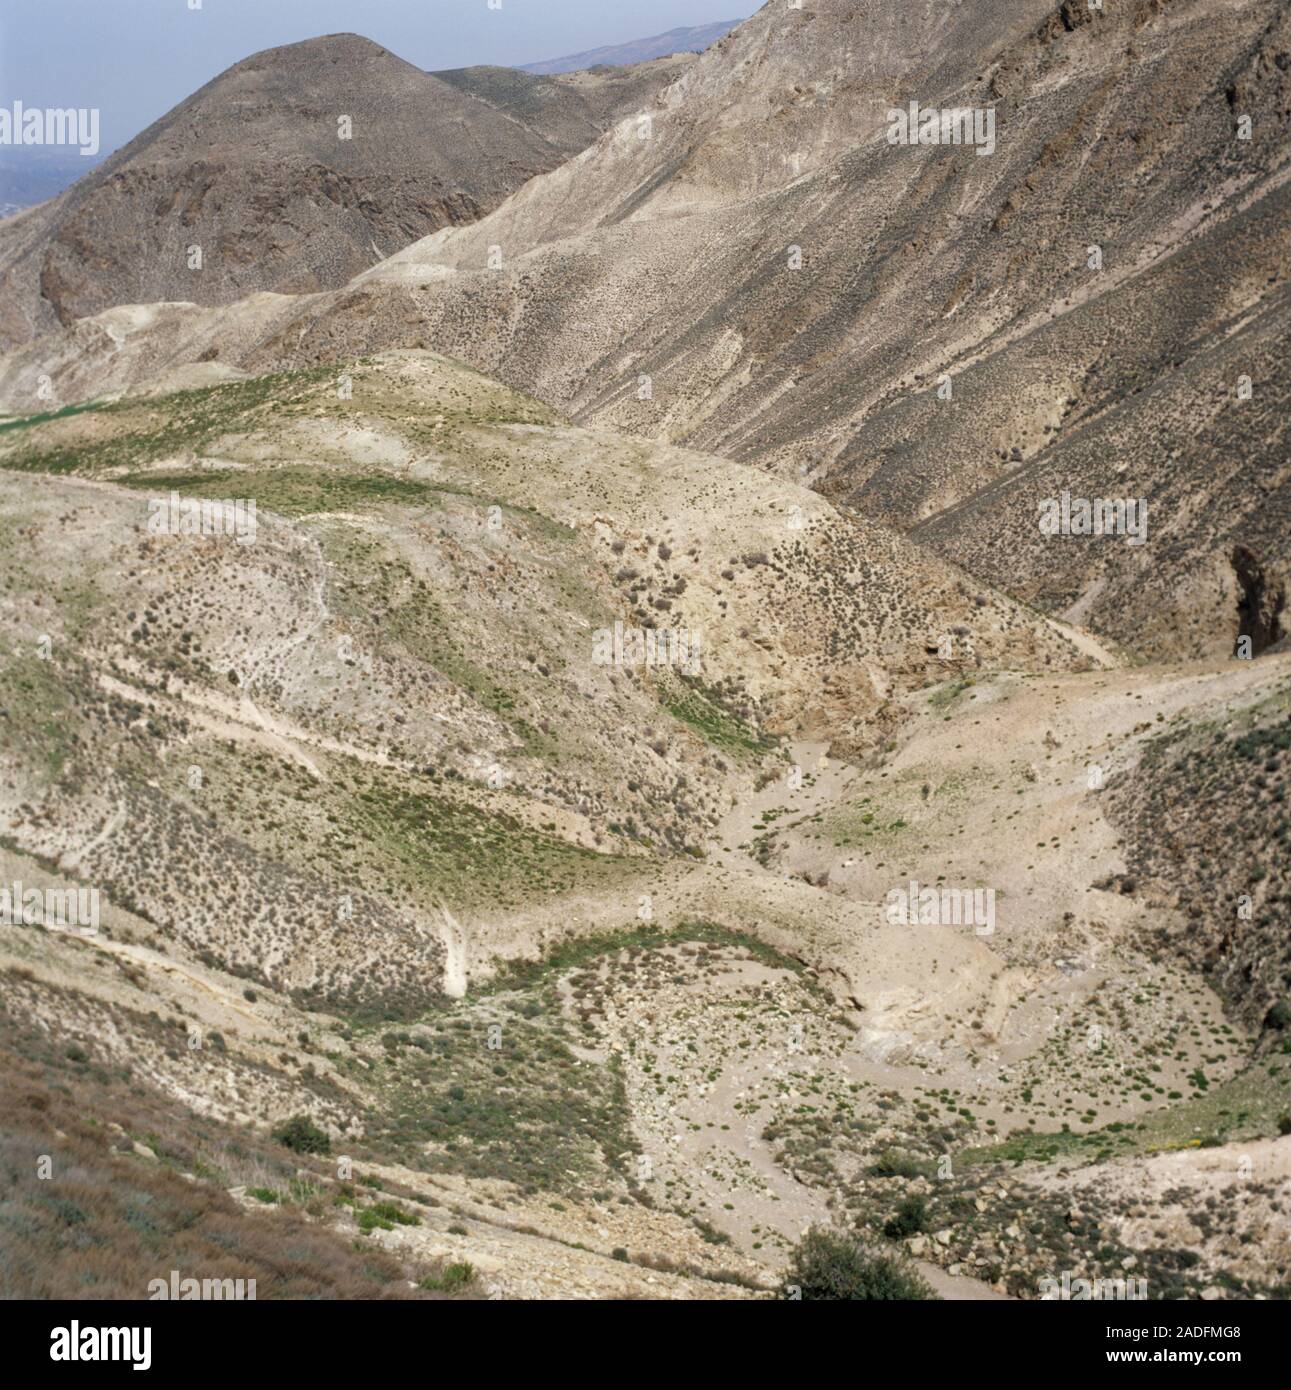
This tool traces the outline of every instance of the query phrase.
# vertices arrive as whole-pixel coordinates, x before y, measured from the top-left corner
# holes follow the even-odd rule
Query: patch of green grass
[[[940,712],[946,712],[956,703],[963,694],[976,684],[972,677],[962,677],[939,686],[928,699],[929,706]]]
[[[18,737],[17,748],[23,750],[26,759],[36,758],[41,765],[38,775],[52,783],[62,775],[76,751],[76,746],[82,736],[78,710],[67,673],[54,662],[39,659],[33,650],[31,655],[8,661],[4,666],[5,712],[3,727],[9,737]]]
[[[1275,1135],[1279,1114],[1286,1108],[1286,1085],[1269,1069],[1278,1067],[1276,1060],[1260,1060],[1225,1082],[1213,1084],[1205,1094],[1149,1112],[1136,1121],[1116,1122],[1088,1132],[1016,1132],[1000,1144],[964,1148],[956,1161],[968,1164],[1004,1162],[1049,1162],[1061,1158],[1076,1158],[1082,1161],[1200,1147]]]
[[[697,679],[680,677],[670,673],[661,679],[659,699],[662,707],[675,718],[691,727],[710,745],[735,756],[766,753],[777,745],[774,739],[758,733],[725,707],[710,689]]]
[[[707,921],[694,920],[684,922],[670,930],[644,925],[606,933],[570,938],[558,944],[538,961],[514,960],[500,964],[494,978],[484,987],[490,994],[534,986],[604,957],[626,950],[644,950],[693,943],[702,943],[743,949],[764,965],[794,973],[809,988],[824,993],[806,973],[803,964],[779,952],[756,937]]]
[[[93,401],[65,406],[57,410],[16,417],[0,422],[0,434],[21,430],[44,424],[48,422],[103,408],[103,403]]]
[[[528,1192],[562,1193],[603,1190],[611,1174],[632,1188],[628,1159],[637,1152],[619,1058],[600,1063],[573,1049],[586,1040],[563,1009],[556,988],[557,978],[605,955],[662,948],[689,942],[741,948],[765,963],[801,974],[803,968],[754,938],[708,922],[691,921],[670,932],[647,925],[562,943],[541,961],[504,964],[493,980],[462,1002],[429,1014],[419,1029],[387,1032],[380,1102],[364,1124],[370,1144],[409,1166],[510,1181]]]
[[[198,451],[225,433],[248,430],[275,414],[288,415],[321,382],[337,375],[338,369],[331,365],[173,393],[159,399],[129,399],[69,408],[45,417],[27,417],[27,429],[67,415],[94,408],[106,424],[105,437],[91,442],[46,442],[37,430],[36,437],[24,440],[26,448],[0,454],[0,466],[17,470],[94,476],[121,467],[132,467],[184,451]]]
[[[366,593],[355,617],[379,618],[384,637],[402,647],[411,657],[431,665],[509,726],[526,754],[554,762],[562,751],[557,735],[537,726],[550,692],[536,671],[513,664],[483,663],[479,658],[500,636],[495,631],[486,639],[475,628],[488,619],[477,617],[474,625],[455,601],[441,601],[441,596],[402,559],[391,554],[378,538],[349,535],[327,538],[324,543],[328,559],[347,575],[380,576],[381,609],[373,609],[373,595]],[[534,635],[523,623],[511,630],[511,649],[541,651],[548,669],[559,669],[564,661],[553,651],[549,633]],[[560,590],[561,608],[592,618],[598,615],[592,595],[570,582]],[[345,592],[336,594],[337,611],[348,612]],[[566,571],[562,565],[551,581],[558,585]]]
[[[381,473],[357,474],[318,468],[286,467],[266,470],[194,470],[170,473],[134,472],[117,479],[123,486],[160,495],[174,492],[186,497],[254,499],[257,508],[291,517],[333,511],[354,511],[366,505],[399,505],[432,509],[441,504],[443,489]]]
[[[370,1234],[374,1229],[391,1230],[397,1225],[416,1226],[421,1224],[421,1218],[393,1201],[381,1201],[364,1208],[358,1212],[356,1218],[359,1229],[364,1234]]]
[[[528,1194],[603,1190],[610,1172],[626,1172],[626,1160],[638,1147],[631,1133],[626,1095],[618,1059],[603,1064],[582,1060],[571,1051],[572,1025],[562,1017],[557,1001],[525,991],[505,1014],[479,1000],[438,1016],[382,1070],[380,1103],[365,1124],[367,1143],[410,1167],[513,1182]]]
[[[405,867],[410,875],[447,903],[467,906],[479,901],[510,905],[583,887],[605,873],[615,879],[627,863],[531,829],[505,811],[486,812],[468,802],[444,795],[407,789],[396,778],[374,779],[345,809],[352,840],[365,853],[374,848]]]
[[[474,1284],[477,1276],[474,1268],[468,1261],[448,1265],[439,1276],[427,1276],[421,1280],[420,1287],[427,1290],[445,1292],[458,1292]]]

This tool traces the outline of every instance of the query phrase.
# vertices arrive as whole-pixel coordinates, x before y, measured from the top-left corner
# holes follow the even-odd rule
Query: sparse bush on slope
[[[326,1154],[330,1152],[330,1140],[327,1134],[322,1130],[306,1115],[295,1115],[274,1131],[274,1137],[286,1147],[298,1153],[313,1154]]]
[[[804,1300],[865,1301],[915,1301],[932,1299],[936,1296],[905,1256],[889,1251],[877,1251],[855,1236],[814,1226],[803,1237],[785,1274],[781,1289],[784,1297],[799,1297]]]

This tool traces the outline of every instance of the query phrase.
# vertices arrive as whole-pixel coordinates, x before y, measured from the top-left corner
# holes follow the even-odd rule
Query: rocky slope
[[[1159,737],[1143,760],[1137,776],[1118,779],[1113,789],[1113,816],[1128,838],[1130,870],[1137,890],[1159,893],[1178,906],[1165,938],[1213,981],[1234,1012],[1276,1044],[1291,1026],[1291,888],[1287,881],[1287,843],[1291,830],[1286,801],[1291,725],[1287,712],[1289,691],[1285,687],[1271,698],[1235,712],[1227,721],[1201,721]]]
[[[447,351],[585,421],[700,447],[806,480],[845,507],[906,529],[1024,599],[1116,637],[1145,656],[1213,656],[1234,649],[1242,592],[1230,556],[1244,547],[1271,588],[1286,587],[1285,357],[1275,347],[1285,333],[1287,11],[1270,0],[1143,2],[1095,12],[1042,0],[1013,8],[968,4],[949,13],[826,0],[799,11],[769,5],[692,62],[640,120],[625,121],[476,224],[442,231],[383,261],[340,294],[282,302],[247,301],[215,320],[190,312],[78,325],[0,363],[0,397],[15,411],[37,408],[42,377],[58,403],[129,386],[165,365],[211,354],[260,372],[398,345]],[[1047,538],[1035,523],[1040,503],[1061,495],[1146,501],[1150,528],[1146,545]],[[994,150],[888,144],[887,110],[910,101],[995,111]]]
[[[96,936],[19,923],[0,927],[7,1041],[30,1081],[24,1134],[59,1156],[57,1212],[40,1217],[37,1245],[64,1251],[58,1211],[113,1224],[78,1175],[105,1165],[199,1229],[227,1229],[237,1256],[216,1262],[196,1235],[173,1247],[212,1277],[234,1269],[286,1297],[319,1285],[330,1233],[373,1243],[391,1259],[374,1288],[337,1266],[328,1285],[345,1296],[429,1292],[521,1297],[768,1297],[802,1227],[826,1220],[901,1241],[947,1297],[1037,1296],[1050,1271],[1134,1258],[1167,1296],[1282,1291],[1286,1263],[1267,1242],[1225,1238],[1185,1270],[1164,1238],[1116,1224],[1134,1214],[1082,1192],[1077,1228],[1049,1187],[1055,1156],[1077,1165],[1273,1135],[1287,1105],[1278,1049],[1193,974],[1187,956],[1150,946],[1156,899],[1103,880],[1125,861],[1087,765],[1139,779],[1151,708],[1180,721],[1259,701],[1286,679],[1284,654],[1189,675],[1116,671],[1117,653],[1015,606],[903,540],[752,467],[567,423],[548,409],[445,359],[408,351],[330,367],[146,395],[12,423],[0,431],[5,536],[0,881],[99,893]],[[909,879],[990,885],[1000,901],[994,931],[895,923],[883,903]],[[614,625],[703,636],[699,670],[598,664],[594,636]],[[149,529],[156,509],[204,497],[257,502],[249,539]],[[41,1097],[90,1078],[102,1137],[45,1135]],[[271,1258],[273,1222],[314,1222],[319,1243],[291,1269]],[[1240,1228],[1258,1234],[1287,1195],[1276,1165],[1247,1196]],[[294,1117],[331,1149],[300,1166],[275,1135]],[[17,1290],[56,1289],[68,1273],[61,1253]],[[100,1291],[128,1294],[126,1250]]]
[[[614,120],[621,102],[634,107],[674,77],[678,64],[650,64],[644,72],[552,79],[513,74],[501,95],[497,69],[429,75],[357,35],[333,35],[255,54],[220,75],[51,202],[0,225],[0,344],[9,345],[116,304],[175,299],[219,306],[258,290],[292,293],[335,287],[389,253],[443,226],[470,221],[490,210],[534,174],[554,168],[593,140]]]
[[[4,799],[16,845],[55,861],[63,857],[220,962],[316,994],[383,1002],[431,991],[475,963],[442,910],[537,908],[552,889],[608,892],[635,879],[656,854],[694,852],[723,809],[732,769],[772,755],[775,739],[809,732],[859,751],[874,746],[899,719],[893,696],[966,659],[1040,670],[1079,667],[1088,660],[1044,623],[876,529],[847,522],[812,494],[727,462],[566,426],[548,411],[439,358],[399,353],[349,369],[237,382],[29,423],[2,434],[12,650],[21,696],[5,713],[11,774]],[[149,515],[172,496],[246,498],[260,509],[254,544],[150,532]],[[692,645],[649,668],[622,664],[596,643],[618,623],[629,631],[676,629]],[[28,565],[54,545],[78,556],[75,576],[43,596]],[[50,819],[50,765],[80,791]],[[336,931],[336,903],[349,893],[366,930]],[[65,711],[54,749],[31,737],[52,707]],[[974,647],[973,659],[940,651],[943,639]],[[253,784],[236,772],[244,756],[259,769]]]
[[[99,892],[98,935],[0,924],[1,1038],[26,1097],[18,1140],[3,1148],[31,1235],[14,1292],[60,1288],[79,1226],[116,1229],[120,1211],[87,1193],[86,1170],[163,1203],[177,1249],[213,1268],[212,1230],[276,1290],[515,1297],[771,1297],[803,1228],[826,1222],[908,1255],[944,1297],[1048,1297],[1055,1280],[1145,1278],[1147,1298],[1286,1298],[1291,1289],[1285,846],[1286,710],[1283,200],[1285,8],[1264,3],[901,7],[823,0],[796,11],[774,4],[691,62],[654,102],[473,226],[440,231],[334,292],[108,308],[0,361],[0,548],[0,882]],[[886,105],[909,98],[996,105],[997,151],[887,145]],[[1148,499],[1144,540],[1040,533],[1038,503],[1060,492]],[[512,120],[549,91],[487,71],[445,75],[459,96]],[[256,502],[254,535],[196,535],[169,521],[203,498]],[[619,629],[675,645],[655,666],[604,659]],[[294,1269],[274,1262],[274,1233],[308,1224],[319,1240]],[[336,1236],[384,1258],[321,1275]],[[102,1292],[129,1292],[130,1262],[94,1272]],[[55,1154],[55,1185],[33,1187],[27,1154]],[[1249,109],[1258,138],[1235,145],[1234,120]],[[69,1091],[95,1124],[66,1119]]]

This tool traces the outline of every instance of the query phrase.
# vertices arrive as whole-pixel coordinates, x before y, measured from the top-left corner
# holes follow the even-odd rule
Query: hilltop
[[[511,85],[523,88],[524,114],[468,74],[427,74],[358,34],[337,34],[256,53],[222,73],[54,199],[0,224],[0,344],[14,344],[114,305],[169,300],[219,306],[261,290],[290,294],[337,287],[385,256],[442,227],[478,219],[536,173],[552,169],[596,138],[612,120],[621,99],[635,105],[674,75],[670,66],[609,79],[547,79],[514,74]]]

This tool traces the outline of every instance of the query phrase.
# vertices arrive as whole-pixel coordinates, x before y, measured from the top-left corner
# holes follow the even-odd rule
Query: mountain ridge
[[[659,35],[615,45],[609,45],[550,60],[520,66],[519,70],[536,75],[553,75],[600,66],[630,65],[687,52],[700,52],[722,38],[741,21],[735,20],[690,27],[680,26]]]
[[[522,78],[528,95],[521,120],[512,104],[480,99],[482,83],[427,73],[363,36],[343,32],[261,51],[226,69],[55,198],[0,224],[0,342],[15,343],[122,303],[175,300],[224,305],[252,292],[299,293],[342,286],[358,271],[432,230],[481,216],[534,174],[553,168],[599,135],[624,100],[635,105],[674,75],[668,64],[606,80]]]

